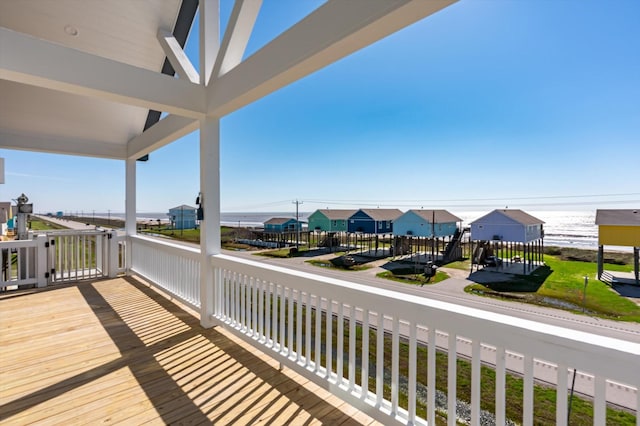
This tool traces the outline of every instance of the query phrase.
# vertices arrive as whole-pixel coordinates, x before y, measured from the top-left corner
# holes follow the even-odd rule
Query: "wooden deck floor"
[[[162,424],[372,424],[372,419],[289,370],[278,371],[276,362],[255,349],[244,345],[223,330],[201,328],[197,320],[190,312],[137,280],[120,278],[107,280],[0,294],[0,423],[7,424]]]

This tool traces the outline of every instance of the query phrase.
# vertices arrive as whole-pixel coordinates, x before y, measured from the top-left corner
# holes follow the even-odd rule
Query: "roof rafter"
[[[148,70],[135,67],[66,47],[0,27],[0,78],[17,82],[90,97],[173,113],[194,118],[202,118],[204,109],[204,94],[200,85]]]
[[[176,38],[170,32],[163,29],[159,29],[157,37],[169,61],[177,74],[181,77],[195,84],[199,84],[200,78],[198,73],[189,59],[184,52]]]
[[[216,59],[212,74],[213,78],[219,77],[235,67],[241,62],[263,0],[236,0]]]
[[[209,115],[221,117],[310,74],[340,59],[457,1],[458,0],[392,0],[330,0],[227,73],[216,78],[212,77],[208,94],[207,111]]]
[[[178,139],[196,130],[199,125],[199,121],[194,119],[175,115],[168,115],[139,135],[129,141],[127,145],[127,156],[130,158],[136,158],[149,153]]]

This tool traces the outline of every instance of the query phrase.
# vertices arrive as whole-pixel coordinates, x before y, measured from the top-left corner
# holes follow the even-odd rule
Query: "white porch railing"
[[[142,236],[134,236],[129,238],[127,250],[131,250],[131,271],[151,281],[159,287],[177,297],[194,309],[200,309],[200,265],[201,257],[199,249]]]
[[[54,283],[61,282],[67,282],[99,278],[114,275],[114,269],[117,263],[111,252],[111,239],[116,235],[115,231],[97,230],[65,231],[47,231],[48,267],[50,282]]]
[[[385,423],[393,420],[403,424],[435,424],[436,408],[436,392],[425,392],[417,382],[417,376],[426,376],[426,389],[436,389],[436,348],[447,350],[447,419],[455,425],[456,413],[457,357],[470,358],[472,372],[470,399],[472,424],[480,424],[480,363],[495,364],[495,419],[497,424],[505,424],[506,369],[520,371],[524,378],[522,424],[533,424],[534,416],[533,396],[534,380],[541,377],[556,386],[557,394],[555,424],[566,424],[568,412],[567,392],[571,369],[590,379],[590,383],[582,383],[580,391],[594,397],[594,425],[605,425],[608,380],[616,386],[626,382],[631,401],[628,405],[638,410],[640,403],[637,389],[640,385],[640,344],[613,339],[386,290],[374,288],[223,255],[212,257],[216,280],[213,311],[216,319],[250,343],[269,352],[283,363]],[[418,406],[426,404],[426,418],[419,417]],[[408,403],[401,408],[399,393],[405,393]],[[426,363],[426,372],[417,370]]]
[[[606,424],[607,396],[617,388],[626,394],[624,404],[638,415],[640,376],[640,343],[627,342],[395,292],[375,288],[224,255],[210,257],[215,283],[210,309],[216,322],[296,371],[386,424],[434,424],[437,410],[436,398],[443,399],[449,424],[455,424],[457,399],[470,401],[471,424],[480,424],[481,365],[491,364],[495,373],[495,422],[503,425],[506,419],[507,372],[515,372],[522,377],[523,386],[521,422],[527,426],[540,418],[534,418],[534,384],[543,381],[557,390],[556,415],[547,422],[567,424],[569,383],[576,368],[576,392],[593,397],[594,425]],[[146,237],[131,238],[133,270],[194,307],[199,307],[199,250]],[[471,369],[471,389],[469,395],[457,395],[457,360],[467,359]],[[435,388],[438,375],[443,375],[449,391],[446,395],[427,391]]]
[[[2,272],[0,278],[0,290],[10,287],[33,286],[45,287],[48,283],[69,282],[113,276],[125,272],[126,237],[118,235],[116,231],[98,230],[62,230],[58,231],[44,231],[31,239],[0,242],[0,257],[2,264]]]
[[[46,280],[45,274],[46,266],[46,255],[45,246],[46,240],[45,236],[37,236],[30,240],[20,240],[0,242],[0,255],[2,266],[0,278],[0,289],[4,289],[11,286],[20,286],[31,285],[46,286]]]

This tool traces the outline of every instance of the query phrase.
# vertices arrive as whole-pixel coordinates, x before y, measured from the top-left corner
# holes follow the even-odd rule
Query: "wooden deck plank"
[[[256,349],[243,343],[223,329],[202,329],[190,311],[136,280],[116,279],[65,285],[36,290],[0,293],[0,423],[88,424],[101,423],[111,424],[226,423],[249,424],[369,424],[373,420],[290,370],[280,371],[275,360]]]

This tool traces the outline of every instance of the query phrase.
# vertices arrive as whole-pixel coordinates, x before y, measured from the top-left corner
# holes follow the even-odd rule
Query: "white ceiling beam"
[[[195,118],[202,118],[204,109],[204,94],[201,86],[153,71],[135,67],[52,43],[0,27],[0,79],[4,79],[65,92],[152,109]]]
[[[126,159],[126,146],[121,144],[105,143],[97,143],[94,141],[74,139],[67,137],[51,136],[27,134],[16,134],[0,131],[0,149],[10,149],[61,154],[117,159]]]
[[[173,68],[179,77],[187,80],[195,84],[199,84],[200,78],[198,73],[189,59],[172,33],[163,29],[159,29],[157,35],[158,40],[165,53],[166,56]]]
[[[220,43],[220,17],[219,11],[220,7],[219,0],[198,0],[199,16],[199,57],[200,83],[204,86],[210,81]]]
[[[330,0],[227,73],[211,81],[208,100],[208,114],[221,117],[310,74],[417,21],[436,12],[458,0]]]
[[[173,115],[169,115],[159,121],[141,134],[128,141],[127,154],[128,158],[138,158],[164,146],[198,129],[199,121],[189,118]]]
[[[261,6],[263,0],[236,0],[235,4],[228,22],[212,74],[216,78],[226,73],[235,67],[241,62]]]

